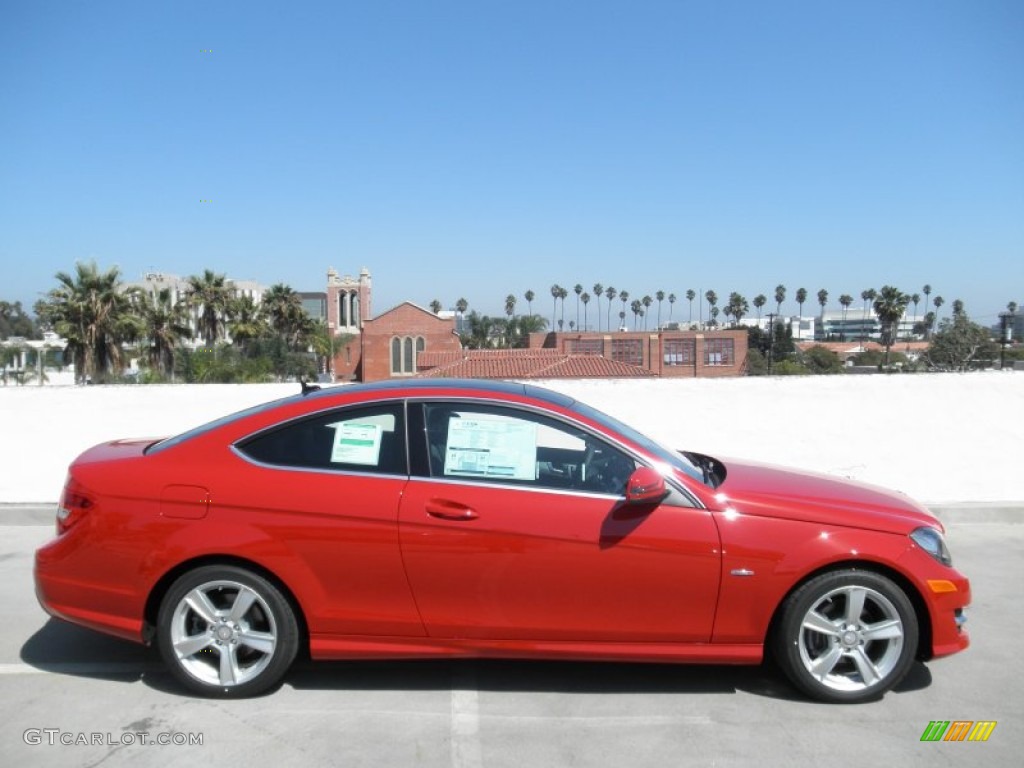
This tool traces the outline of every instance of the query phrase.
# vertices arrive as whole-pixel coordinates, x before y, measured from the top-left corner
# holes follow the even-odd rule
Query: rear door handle
[[[427,501],[425,506],[427,514],[433,517],[447,520],[460,521],[466,521],[475,519],[479,516],[475,510],[468,506],[444,499],[431,499]]]

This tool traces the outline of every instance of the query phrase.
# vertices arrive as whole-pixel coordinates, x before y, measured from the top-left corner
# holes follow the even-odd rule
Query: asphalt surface
[[[36,604],[31,580],[32,552],[52,535],[52,508],[0,506],[0,766],[169,766],[202,764],[264,766],[594,766],[742,765],[817,766],[833,763],[917,765],[1019,765],[1024,748],[1024,706],[1018,650],[1024,631],[1024,614],[1017,603],[1024,578],[1024,524],[947,521],[955,563],[972,579],[974,602],[968,614],[973,646],[963,654],[915,666],[905,683],[881,701],[857,706],[830,706],[808,702],[768,669],[743,667],[535,662],[343,662],[297,665],[277,692],[257,699],[223,702],[192,698],[181,691],[150,650],[49,619]],[[924,730],[932,720],[997,721],[988,742],[920,742]],[[201,733],[202,745],[141,744],[167,735],[173,741]]]

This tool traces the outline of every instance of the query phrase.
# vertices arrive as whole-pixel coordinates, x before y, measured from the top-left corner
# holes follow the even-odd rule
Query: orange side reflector
[[[956,592],[957,588],[950,580],[928,580],[927,583],[930,589],[935,593],[943,593]]]

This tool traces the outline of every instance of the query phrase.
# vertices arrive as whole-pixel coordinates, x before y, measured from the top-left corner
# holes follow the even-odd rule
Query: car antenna
[[[321,389],[320,385],[314,384],[310,384],[300,377],[299,381],[301,388],[301,394],[304,396],[310,393]]]

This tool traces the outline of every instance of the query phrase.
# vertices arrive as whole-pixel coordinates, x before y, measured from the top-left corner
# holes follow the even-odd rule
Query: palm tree
[[[839,299],[839,302],[843,309],[843,328],[840,335],[840,340],[845,342],[845,333],[848,309],[854,301],[853,297],[848,294],[842,294]]]
[[[594,296],[597,301],[597,306],[596,310],[598,315],[598,331],[600,332],[601,328],[600,319],[600,299],[603,294],[604,286],[600,283],[595,283],[593,287]]]
[[[560,287],[558,297],[561,301],[561,315],[559,321],[559,331],[564,327],[564,301],[568,294],[568,290],[563,287]]]
[[[624,290],[619,292],[619,298],[622,303],[622,317],[625,317],[626,304],[629,299],[630,293]]]
[[[142,333],[146,358],[150,368],[158,372],[161,376],[174,375],[175,352],[179,344],[191,336],[191,330],[187,324],[188,317],[184,305],[173,301],[170,289],[165,287],[152,296],[144,292],[139,292],[134,295],[136,311],[142,323]]]
[[[689,302],[689,315],[688,324],[692,324],[692,305],[694,300],[696,296],[696,292],[692,289],[688,289],[685,295]]]
[[[779,284],[775,290],[774,298],[777,304],[777,315],[781,315],[781,305],[784,301],[786,296],[786,288],[783,284]]]
[[[58,283],[38,306],[41,311],[41,319],[52,326],[59,335],[67,340],[65,352],[74,362],[76,382],[99,381],[110,372],[119,372],[124,368],[125,357],[121,344],[137,337],[141,329],[138,320],[132,312],[131,296],[123,291],[118,267],[114,267],[102,273],[93,261],[87,264],[77,263],[74,274],[59,272],[54,276]]]
[[[952,313],[954,318],[959,316],[964,313],[964,304],[962,300],[955,299],[952,304]]]
[[[885,365],[889,365],[890,349],[895,340],[897,328],[900,320],[904,314],[909,301],[909,297],[893,286],[886,285],[882,287],[874,301],[873,307],[882,327],[882,340],[886,350]]]
[[[718,298],[716,292],[713,290],[708,290],[705,294],[705,298],[709,305],[709,313],[712,317],[712,325],[714,325],[714,321],[718,314],[713,311],[717,304]]]
[[[468,307],[468,301],[464,298],[459,298],[456,303],[456,309],[460,315],[464,315]],[[532,296],[532,292],[528,292]]]
[[[738,325],[742,319],[749,311],[749,305],[745,297],[737,292],[732,292],[729,297],[727,308],[729,314],[734,318],[734,325]]]
[[[578,283],[574,287],[574,292],[577,298],[576,303],[576,326],[579,327],[579,312],[580,298],[583,291],[583,285]]]
[[[516,297],[512,294],[508,294],[505,299],[505,313],[509,316],[510,320],[515,317],[514,316],[516,301]]]
[[[932,288],[930,284],[925,284],[922,288],[922,292],[924,295],[924,301],[927,309],[929,302],[929,297],[932,292]]]
[[[674,308],[674,303],[676,302],[677,298],[673,292],[668,295],[668,300],[670,304],[670,308],[669,323],[673,322],[672,321],[672,317]]]
[[[528,312],[532,317],[532,302],[535,298],[535,294],[533,290],[528,290],[524,293],[524,297],[528,304]]]
[[[630,308],[634,316],[634,330],[638,329],[637,328],[637,324],[638,318],[642,308],[642,301],[635,299],[631,303]]]
[[[762,307],[767,303],[767,297],[763,294],[758,294],[753,300],[753,304],[757,311],[758,324],[760,323]]]
[[[264,314],[261,309],[249,295],[243,295],[233,300],[229,312],[230,319],[227,324],[227,331],[233,342],[244,352],[251,342],[261,337],[269,335],[269,328]]]
[[[918,312],[918,307],[921,300],[920,294],[916,293],[911,295],[910,300],[914,305],[915,309],[914,314],[914,319],[915,323],[917,322]]]
[[[290,349],[299,349],[302,345],[305,337],[311,330],[311,321],[302,306],[301,298],[297,292],[286,284],[279,283],[271,286],[264,294],[261,302],[263,311],[271,327]]]
[[[208,269],[200,276],[191,276],[187,277],[188,287],[185,300],[196,313],[196,330],[204,339],[206,346],[212,346],[223,334],[226,322],[229,318],[229,313],[232,296],[231,289],[227,286],[225,275],[216,273]]]
[[[647,316],[649,313],[649,309],[653,302],[653,298],[649,295],[645,295],[641,300],[644,308],[644,330],[648,329],[647,328]],[[660,310],[660,304],[659,307]]]
[[[938,295],[933,299],[933,304],[935,308],[935,322],[937,322],[939,317],[939,311],[941,307],[945,302],[942,296]]]
[[[605,296],[608,301],[607,318],[607,328],[610,332],[611,328],[610,318],[612,306],[611,302],[615,299],[617,292],[615,288],[610,285],[605,291]]]
[[[799,288],[796,293],[796,299],[799,309],[799,317],[800,321],[798,324],[798,332],[797,336],[800,340],[802,333],[802,306],[806,301],[808,293],[805,288]]]
[[[553,299],[553,308],[552,327],[554,327],[556,323],[557,305],[557,301],[561,294],[562,287],[556,283],[550,287],[550,292]]]
[[[584,311],[584,324],[581,330],[585,331],[587,328],[587,308],[591,297],[589,293],[583,292],[580,297],[580,299],[583,303]]]
[[[865,303],[863,316],[861,340],[865,341],[867,337],[867,322],[868,310],[870,303],[877,295],[875,289],[867,289],[861,292],[861,298]]]
[[[429,305],[430,309],[435,315],[439,314],[443,307],[443,305],[440,300],[434,298]]]
[[[661,328],[661,313],[662,303],[665,298],[666,294],[663,290],[659,290],[655,292],[655,297],[658,302],[657,329],[660,330]]]

